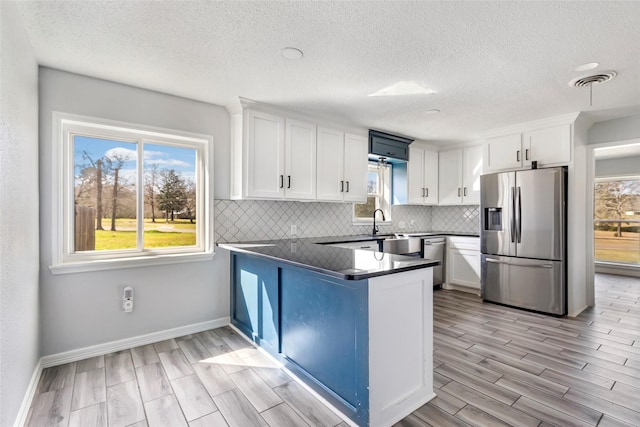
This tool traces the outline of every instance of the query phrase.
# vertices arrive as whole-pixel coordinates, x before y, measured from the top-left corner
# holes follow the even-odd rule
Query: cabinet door
[[[476,289],[480,289],[481,260],[479,251],[448,249],[447,266],[447,283],[470,287]]]
[[[326,128],[317,127],[317,200],[342,201],[344,190],[344,132]]]
[[[439,152],[439,178],[438,182],[439,192],[439,204],[444,205],[458,205],[462,203],[462,184],[461,180],[462,176],[462,150],[455,150]]]
[[[285,174],[284,178],[285,198],[296,200],[314,200],[316,195],[316,126],[313,124],[287,119],[286,121],[285,144]]]
[[[522,133],[509,135],[487,139],[485,146],[486,170],[493,171],[518,168],[522,166],[522,162],[524,158],[522,151]]]
[[[568,164],[571,160],[571,124],[565,124],[525,133],[524,136],[524,157],[525,165],[530,165],[533,160],[537,161],[539,167]]]
[[[438,193],[439,171],[438,160],[439,156],[437,151],[429,150],[425,150],[424,159],[424,184],[425,192],[424,203],[426,204],[433,205],[438,204],[439,197]]]
[[[345,184],[344,201],[357,202],[366,202],[367,198],[368,151],[368,142],[366,137],[349,134],[345,134],[344,149],[344,176]]]
[[[480,202],[480,177],[482,173],[482,151],[483,153],[482,146],[475,147],[464,148],[462,152],[463,156],[462,169],[462,178],[463,188],[462,192],[463,198],[463,204],[467,204],[478,205]]]
[[[249,110],[247,114],[248,124],[247,150],[248,164],[245,173],[247,177],[247,197],[281,199],[284,195],[284,142],[285,122],[284,118],[260,112]]]
[[[409,145],[409,160],[407,166],[407,196],[408,204],[423,204],[424,202],[425,191],[424,180],[424,157],[425,149]]]

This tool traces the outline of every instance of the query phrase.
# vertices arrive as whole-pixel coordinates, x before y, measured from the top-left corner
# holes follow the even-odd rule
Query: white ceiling
[[[578,111],[588,111],[596,121],[640,113],[640,1],[485,2],[481,1],[412,2],[396,1],[364,2],[340,2],[90,1],[24,1],[17,4],[40,64],[47,66],[195,99],[236,109],[239,96],[357,125],[384,130],[438,143],[456,142],[473,139],[491,129]],[[602,65],[593,71],[617,70],[616,79],[593,87],[593,107],[589,107],[589,88],[569,88],[568,81],[584,73],[572,71],[574,67],[595,60]],[[417,81],[437,94],[388,97],[368,97],[372,93],[400,81]],[[281,48],[294,46],[305,52],[302,61],[287,61],[280,56]],[[426,109],[441,109],[441,114],[425,114]]]

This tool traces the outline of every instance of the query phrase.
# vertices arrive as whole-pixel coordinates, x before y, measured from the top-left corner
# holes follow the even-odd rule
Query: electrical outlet
[[[133,311],[133,291],[132,287],[128,286],[124,288],[123,295],[123,309],[125,312],[129,312]]]
[[[291,225],[290,232],[291,236],[297,236],[297,225]]]

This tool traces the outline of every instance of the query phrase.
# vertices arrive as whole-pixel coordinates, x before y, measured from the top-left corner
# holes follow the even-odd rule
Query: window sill
[[[111,259],[73,263],[68,263],[48,266],[53,275],[71,274],[78,273],[120,269],[164,265],[191,262],[206,261],[213,260],[215,252],[207,252],[203,253],[172,254],[143,257]]]
[[[355,220],[356,219],[352,220],[352,225],[372,225],[374,220],[370,219],[359,219]],[[389,225],[393,225],[393,221],[389,220],[382,221],[380,220],[376,220],[376,225],[382,225],[384,226]]]

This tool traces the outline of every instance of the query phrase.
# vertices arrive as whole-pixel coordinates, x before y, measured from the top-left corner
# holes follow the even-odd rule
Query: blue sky
[[[95,138],[83,136],[74,136],[74,159],[76,167],[76,176],[82,168],[89,165],[89,161],[82,158],[85,152],[95,161],[104,156],[112,158],[117,157],[128,159],[121,171],[123,177],[129,178],[129,182],[135,182],[137,153],[135,143]],[[144,167],[148,168],[156,163],[159,169],[173,169],[184,177],[195,180],[195,168],[196,154],[194,149],[180,148],[148,143],[144,145]]]

